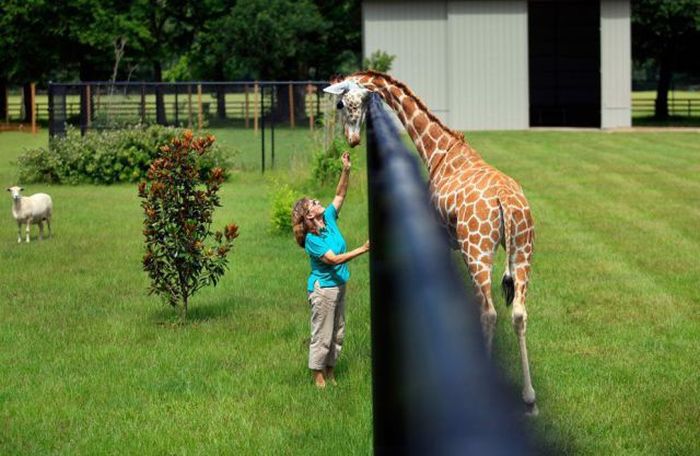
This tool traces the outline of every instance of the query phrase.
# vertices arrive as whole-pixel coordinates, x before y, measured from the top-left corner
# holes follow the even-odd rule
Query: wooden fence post
[[[310,110],[309,123],[309,127],[312,132],[314,129],[314,118],[313,99],[312,101],[312,105]],[[312,88],[311,84],[308,84],[306,88],[307,96],[307,97],[311,96],[312,92]],[[305,100],[305,104],[308,104],[308,100],[309,99]]]
[[[256,82],[254,86],[254,99],[253,103],[254,107],[254,132],[257,136],[258,130],[258,98],[259,86],[257,82]]]
[[[37,133],[36,118],[36,83],[31,83],[30,86],[31,113],[31,125],[32,133],[35,134]]]
[[[249,127],[249,88],[247,84],[244,86],[245,100],[244,110],[245,124],[245,128],[248,129]]]
[[[89,131],[91,124],[91,115],[92,117],[91,109],[92,105],[91,100],[92,100],[91,95],[91,86],[88,84],[86,87],[86,122],[87,128]]]
[[[289,101],[290,123],[290,127],[293,128],[295,127],[294,96],[294,93],[293,86],[290,82],[289,87]]]
[[[140,104],[141,112],[141,122],[142,126],[146,124],[146,94],[145,85],[142,84],[140,89],[141,91],[140,96],[140,100],[141,106]]]
[[[201,84],[197,84],[198,106],[198,128],[200,131],[203,127],[203,115],[202,94],[202,88]]]

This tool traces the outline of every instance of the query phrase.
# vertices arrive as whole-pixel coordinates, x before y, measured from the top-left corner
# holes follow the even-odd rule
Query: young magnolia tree
[[[147,181],[139,184],[138,189],[145,215],[144,230],[146,252],[143,259],[143,265],[151,280],[149,291],[165,297],[171,305],[182,309],[182,315],[186,320],[189,298],[202,287],[216,284],[227,268],[227,256],[238,233],[238,225],[228,224],[222,231],[212,232],[211,227],[214,209],[220,206],[218,192],[225,176],[223,168],[213,168],[207,179],[200,178],[198,159],[207,153],[215,137],[194,138],[191,131],[185,131],[181,137],[173,139],[170,144],[162,147],[159,155],[152,163],[147,175]]]

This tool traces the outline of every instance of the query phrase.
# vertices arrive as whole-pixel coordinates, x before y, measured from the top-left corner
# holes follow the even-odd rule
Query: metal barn
[[[363,27],[363,52],[366,57],[378,49],[396,56],[390,73],[411,87],[443,121],[453,128],[464,130],[523,129],[542,126],[563,127],[627,127],[631,125],[631,55],[630,0],[464,0],[460,1],[398,0],[367,0],[362,3]]]

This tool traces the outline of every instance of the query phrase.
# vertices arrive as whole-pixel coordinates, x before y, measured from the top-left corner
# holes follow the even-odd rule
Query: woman
[[[341,350],[345,331],[344,310],[346,283],[350,275],[346,263],[369,250],[369,240],[362,246],[347,253],[345,241],[337,225],[338,214],[343,204],[347,189],[351,164],[349,155],[346,151],[341,158],[343,168],[332,204],[325,208],[315,199],[303,198],[295,203],[292,214],[292,221],[294,233],[297,242],[310,257],[311,273],[307,281],[308,298],[311,309],[311,338],[309,350],[309,364],[315,385],[319,388],[325,388],[327,380],[335,385],[334,368]]]

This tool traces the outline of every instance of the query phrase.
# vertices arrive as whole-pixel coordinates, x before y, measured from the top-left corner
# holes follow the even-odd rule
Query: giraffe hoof
[[[527,417],[535,417],[539,415],[539,410],[537,406],[536,402],[534,402],[529,404],[527,403],[525,404],[526,408],[525,415]]]

